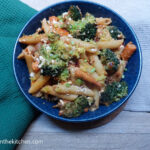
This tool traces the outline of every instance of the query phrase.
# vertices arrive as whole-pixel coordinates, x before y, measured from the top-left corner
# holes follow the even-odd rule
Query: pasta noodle
[[[119,47],[120,47],[120,46],[123,42],[125,40],[121,39],[123,40],[115,40],[105,41],[101,41],[97,42],[97,46],[99,49],[103,49],[107,48],[111,49],[115,49]]]
[[[29,73],[31,73],[33,71],[32,68],[33,57],[30,55],[25,55],[27,54],[24,55],[25,59],[28,69]]]
[[[17,58],[20,59],[24,59],[24,55],[23,51],[22,51]]]
[[[111,24],[112,21],[111,18],[105,18],[99,17],[101,18],[96,18],[96,24],[99,25],[103,25],[107,26],[107,25]]]
[[[44,87],[40,90],[43,92],[47,94],[52,94],[50,95],[56,96],[63,99],[71,101],[75,100],[75,99],[79,96],[70,94],[68,95],[62,94],[55,92],[54,88],[51,86],[48,85]]]
[[[20,38],[19,37],[19,42],[25,44],[36,44],[42,41],[43,40],[47,40],[48,39],[45,34],[35,34],[31,35],[25,35]]]
[[[100,95],[98,90],[94,89],[93,92],[94,90],[94,101],[95,99],[93,106],[91,107],[91,111],[94,111],[99,108],[100,99]]]
[[[81,87],[73,85],[69,86],[71,87],[66,87],[63,83],[63,85],[59,84],[60,85],[56,85],[55,88],[54,88],[57,93],[65,94],[69,94],[82,95],[93,97],[94,95],[93,91],[86,87],[81,88]]]
[[[101,84],[96,81],[91,75],[83,71],[78,68],[76,68],[75,71],[75,77],[81,78],[82,79],[97,86],[99,88],[101,88]]]
[[[91,65],[92,63],[94,67],[95,67],[96,71],[98,74],[99,75],[107,75],[107,71],[106,73],[105,69],[97,55],[91,55],[90,57],[91,61]]]
[[[50,32],[50,27],[47,22],[45,18],[42,20],[42,29],[43,29],[45,33],[50,33],[51,31]]]
[[[38,92],[48,81],[50,78],[49,76],[42,76],[42,75],[35,81],[34,85],[33,83],[29,90],[29,92],[30,94]]]
[[[71,43],[69,42],[73,42],[76,46],[85,48],[87,52],[91,53],[95,53],[99,50],[97,49],[95,44],[92,44],[88,42],[79,40],[80,39],[71,38],[66,36],[62,36],[64,37],[61,37],[61,40],[67,43],[67,42]]]

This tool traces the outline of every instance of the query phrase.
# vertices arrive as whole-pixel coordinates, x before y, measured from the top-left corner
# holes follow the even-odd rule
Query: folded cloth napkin
[[[0,150],[10,150],[14,149],[16,145],[14,144],[10,144],[15,140],[19,140],[23,135],[25,131],[33,119],[39,114],[29,103],[25,98],[19,89],[19,87],[17,86],[13,71],[13,51],[15,42],[18,35],[21,30],[25,24],[36,12],[34,9],[30,8],[24,4],[17,0],[1,0],[0,3]],[[4,144],[4,143],[8,143],[9,144]]]

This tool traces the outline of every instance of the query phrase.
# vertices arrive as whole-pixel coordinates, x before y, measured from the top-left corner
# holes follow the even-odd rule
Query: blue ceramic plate
[[[84,122],[96,120],[104,117],[110,114],[118,108],[125,102],[127,101],[135,89],[138,83],[140,77],[142,65],[142,61],[141,52],[140,46],[136,36],[133,30],[129,25],[122,17],[112,10],[104,6],[92,2],[78,1],[69,1],[65,2],[62,2],[48,7],[38,13],[30,19],[20,33],[18,37],[19,38],[24,34],[29,35],[27,34],[31,34],[35,32],[37,28],[41,26],[41,20],[46,17],[48,19],[49,16],[54,15],[59,15],[64,12],[67,11],[70,5],[78,5],[84,14],[84,13],[88,12],[92,14],[96,17],[109,17],[111,18],[113,23],[112,24],[116,26],[122,31],[126,38],[125,43],[131,41],[137,46],[137,50],[129,61],[127,65],[127,71],[125,72],[125,76],[124,80],[127,82],[128,86],[128,96],[122,99],[118,102],[112,104],[108,107],[104,106],[99,106],[101,107],[97,110],[93,112],[88,111],[90,112],[85,113],[79,117],[70,119],[61,117],[58,114],[58,109],[54,109],[51,107],[55,104],[54,103],[45,101],[45,100],[38,98],[32,96],[32,95],[28,94],[28,90],[30,86],[29,74],[28,73],[27,67],[25,61],[19,60],[18,61],[17,57],[22,50],[25,46],[25,45],[20,44],[17,39],[17,41],[14,50],[13,63],[14,71],[17,82],[21,90],[25,96],[29,101],[29,102],[42,112],[56,119],[57,119],[68,122]]]

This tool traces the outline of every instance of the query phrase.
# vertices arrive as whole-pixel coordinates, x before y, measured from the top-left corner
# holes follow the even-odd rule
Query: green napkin
[[[11,140],[20,139],[31,122],[35,117],[38,113],[29,103],[25,98],[19,89],[16,82],[13,71],[13,67],[12,63],[13,57],[13,50],[16,39],[19,33],[25,24],[36,12],[36,11],[22,3],[17,0],[0,0],[0,145],[0,150],[11,150],[15,148],[15,144],[1,144],[3,142],[5,142],[1,140]]]

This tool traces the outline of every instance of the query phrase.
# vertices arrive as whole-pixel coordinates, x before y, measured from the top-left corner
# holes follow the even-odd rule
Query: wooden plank
[[[150,105],[149,96],[150,98],[149,93],[148,95],[150,85],[141,85],[141,83],[140,83],[133,94],[130,98],[125,108],[124,109],[124,110],[133,111],[144,111],[149,112],[150,110]]]
[[[125,106],[125,110],[136,111],[150,111],[150,100],[149,102],[150,92],[149,93],[150,82],[149,77],[148,70],[150,70],[150,58],[149,60],[150,54],[149,47],[150,35],[150,25],[148,22],[147,25],[144,21],[145,24],[139,23],[141,24],[133,24],[133,27],[139,39],[141,46],[143,54],[143,66],[141,78],[139,84],[137,88],[130,99],[126,107]]]
[[[33,123],[32,124],[29,129],[27,133],[67,133],[78,134],[83,133],[81,134],[88,133],[123,133],[135,133],[150,134],[150,113],[138,112],[133,112],[123,111],[113,120],[107,124],[103,126],[91,129],[81,130],[77,129],[76,126],[77,125],[72,126],[64,123],[63,125],[53,120],[47,116],[45,115],[41,115],[40,118]]]
[[[145,150],[149,150],[150,142],[149,143],[150,137],[150,113],[140,112],[132,112],[124,111],[119,114],[116,118],[109,123],[103,126],[91,129],[85,130],[77,130],[73,127],[65,125],[61,126],[45,115],[41,115],[39,119],[32,124],[28,131],[25,135],[23,139],[32,141],[33,140],[41,140],[42,144],[33,145],[23,144],[18,147],[17,150],[34,150],[32,149],[39,150],[43,149],[46,150],[86,150],[108,150],[112,149],[123,150],[139,150],[143,149]]]
[[[28,145],[23,144],[19,146],[17,150],[34,150],[32,149],[39,150],[149,150],[150,144],[150,134],[137,134],[139,133],[131,134],[123,134],[115,133],[117,134],[101,133],[78,133],[74,134],[70,133],[28,133],[30,134],[26,135],[26,139],[31,140],[43,140],[43,144],[38,144]]]

